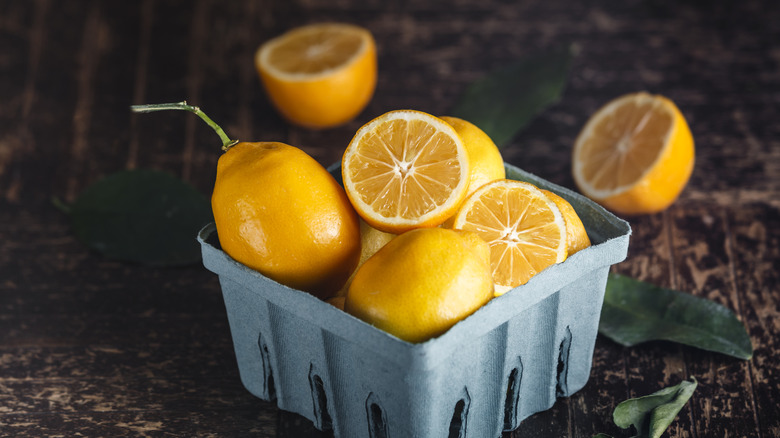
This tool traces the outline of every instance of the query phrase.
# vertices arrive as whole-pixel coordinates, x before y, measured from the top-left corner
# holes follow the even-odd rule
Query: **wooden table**
[[[756,352],[750,362],[659,341],[626,349],[602,337],[597,340],[590,381],[583,390],[523,422],[519,429],[506,437],[588,437],[597,432],[628,436],[611,422],[616,403],[695,376],[700,386],[669,429],[668,437],[780,437],[780,122],[780,9],[775,2],[555,1],[454,0],[450,2],[363,0],[244,1],[240,2],[152,0],[124,2],[27,0],[0,1],[0,435],[5,436],[323,436],[307,421],[251,396],[240,383],[217,277],[199,265],[181,268],[153,268],[107,260],[75,240],[66,216],[52,205],[53,197],[69,202],[98,178],[126,168],[152,168],[172,172],[208,195],[213,185],[219,141],[196,117],[182,113],[146,117],[130,114],[129,104],[186,100],[201,106],[233,136],[248,140],[279,140],[301,147],[324,165],[337,161],[354,131],[369,119],[390,109],[411,108],[445,115],[465,86],[489,71],[533,51],[572,41],[579,47],[562,100],[535,118],[502,152],[506,161],[564,186],[574,187],[570,172],[570,152],[575,137],[589,115],[609,99],[628,92],[646,90],[667,95],[679,105],[691,125],[697,147],[696,169],[680,200],[664,213],[630,219],[633,230],[628,258],[613,271],[714,300],[732,309],[747,326]],[[370,29],[378,40],[380,71],[376,96],[358,119],[340,128],[314,132],[288,125],[271,109],[253,69],[253,53],[260,43],[292,26],[324,20],[356,22]]]

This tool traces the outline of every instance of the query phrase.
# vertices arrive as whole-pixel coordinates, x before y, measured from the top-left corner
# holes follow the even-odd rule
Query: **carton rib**
[[[418,344],[407,343],[367,324],[309,294],[286,287],[237,262],[220,250],[213,223],[199,233],[204,265],[219,276],[242,383],[254,395],[269,402],[275,400],[279,408],[307,417],[319,430],[332,430],[337,437],[450,437],[453,430],[459,438],[499,437],[504,430],[513,430],[528,416],[550,408],[558,397],[567,397],[582,388],[588,380],[609,267],[625,259],[631,230],[627,223],[580,195],[507,164],[507,178],[527,181],[567,198],[582,219],[593,245],[534,276],[529,282],[493,300],[437,338]],[[337,167],[330,169],[338,178]]]

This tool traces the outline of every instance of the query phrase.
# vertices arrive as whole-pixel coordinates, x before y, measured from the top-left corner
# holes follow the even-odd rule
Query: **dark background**
[[[502,152],[506,161],[563,186],[574,188],[570,172],[571,145],[588,116],[609,100],[624,93],[645,90],[671,97],[686,116],[697,144],[696,168],[679,201],[664,213],[629,219],[633,229],[628,259],[612,270],[713,300],[733,310],[746,325],[756,352],[749,362],[660,341],[625,349],[601,336],[597,341],[590,381],[582,391],[523,422],[515,437],[588,437],[597,432],[629,437],[611,422],[615,404],[695,376],[700,386],[669,429],[668,437],[780,437],[780,393],[778,341],[780,304],[780,9],[775,1],[539,1],[457,0],[442,2],[366,0],[191,1],[0,0],[0,436],[43,436],[321,436],[307,422],[249,394],[240,384],[217,277],[199,265],[181,268],[152,268],[107,260],[75,240],[66,216],[52,206],[52,197],[68,202],[97,179],[128,167],[167,170],[210,195],[220,142],[207,126],[190,114],[133,115],[130,104],[184,100],[200,106],[232,136],[245,140],[278,140],[300,147],[324,165],[336,162],[357,127],[383,112],[404,107],[445,115],[469,82],[526,54],[572,41],[579,48],[562,99],[531,122]],[[316,132],[290,126],[271,109],[253,69],[253,53],[262,42],[296,25],[327,20],[357,23],[370,29],[377,39],[380,71],[375,98],[357,119],[342,127]]]

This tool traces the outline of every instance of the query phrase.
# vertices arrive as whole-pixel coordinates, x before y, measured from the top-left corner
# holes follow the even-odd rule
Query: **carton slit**
[[[470,403],[470,397],[467,388],[464,388],[464,395],[455,405],[452,418],[450,424],[448,438],[466,438],[466,433],[467,425],[468,411]]]
[[[569,326],[566,326],[565,334],[560,344],[557,371],[557,376],[556,395],[561,397],[568,396],[568,386],[567,381],[568,375],[569,355],[571,346],[572,334]]]
[[[369,438],[388,438],[387,425],[384,413],[378,402],[376,395],[372,391],[369,395],[366,401],[366,407],[369,431]]]
[[[262,368],[262,375],[261,380],[263,383],[263,398],[269,401],[274,401],[276,398],[276,392],[274,383],[273,372],[271,365],[270,356],[267,344],[264,339],[261,332],[258,336],[258,346],[260,353]]]
[[[504,413],[504,430],[510,430],[514,429],[518,422],[517,421],[519,404],[520,388],[522,377],[522,369],[523,371],[522,359],[518,356],[518,366],[512,369],[509,375],[507,386]]]
[[[327,407],[327,398],[322,379],[315,373],[313,363],[310,367],[309,380],[311,391],[314,415],[318,429],[323,430],[323,431],[332,429],[332,420]]]

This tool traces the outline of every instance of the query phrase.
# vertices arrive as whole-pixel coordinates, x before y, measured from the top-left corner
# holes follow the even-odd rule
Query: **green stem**
[[[189,105],[185,100],[181,102],[171,103],[136,105],[132,105],[131,110],[139,113],[143,113],[166,110],[184,110],[194,113],[207,123],[217,134],[223,142],[222,150],[226,151],[231,147],[238,143],[238,140],[231,140],[220,126],[217,124],[196,106]]]

